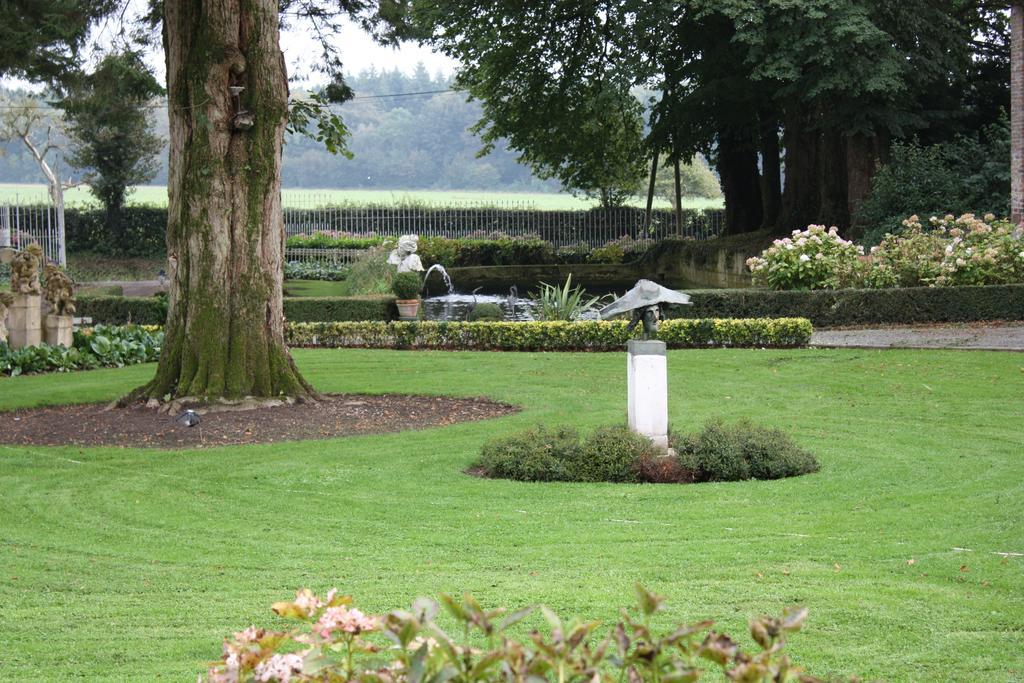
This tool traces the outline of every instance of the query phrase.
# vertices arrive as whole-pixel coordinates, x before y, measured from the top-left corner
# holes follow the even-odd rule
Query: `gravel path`
[[[877,328],[818,330],[812,336],[811,345],[819,347],[907,348],[1024,351],[1024,322],[1008,323],[960,324]]]

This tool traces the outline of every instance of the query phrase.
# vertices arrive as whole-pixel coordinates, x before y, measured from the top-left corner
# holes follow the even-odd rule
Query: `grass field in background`
[[[820,473],[786,480],[693,485],[533,484],[471,478],[463,473],[486,440],[534,425],[572,423],[584,430],[624,420],[626,385],[622,354],[400,352],[353,350],[296,350],[299,369],[322,391],[488,396],[523,406],[523,413],[499,419],[398,434],[171,452],[130,448],[0,448],[0,680],[189,681],[221,653],[221,637],[251,624],[281,626],[268,607],[306,585],[321,593],[336,585],[370,612],[408,606],[416,596],[471,591],[486,606],[545,603],[561,613],[615,622],[618,607],[631,605],[636,580],[670,599],[658,625],[709,618],[748,648],[747,619],[797,603],[810,609],[810,619],[787,650],[817,677],[897,681],[1019,681],[1024,643],[1024,556],[1024,468],[1024,375],[1019,354],[957,351],[721,350],[668,352],[672,428],[689,432],[711,417],[746,418],[787,430],[822,462]],[[60,402],[109,401],[150,378],[153,364],[122,369],[0,379],[0,410]],[[543,623],[534,616],[519,632]]]
[[[532,204],[534,208],[553,210],[583,209],[596,206],[596,202],[568,194],[477,191],[303,189],[287,188],[282,191],[282,199],[285,206],[309,206],[314,203],[335,204],[350,203],[355,205],[376,204],[398,204],[414,202],[423,202],[433,205],[457,204],[484,205],[515,202]],[[46,186],[26,184],[0,184],[0,203],[17,199],[24,203],[46,201]],[[162,186],[142,186],[135,189],[129,200],[128,204],[146,204],[165,206],[167,202],[166,188]],[[99,205],[86,188],[78,187],[67,191],[65,197],[66,205]],[[722,201],[697,198],[685,199],[686,208],[722,208]],[[669,208],[669,203],[660,200],[655,203],[660,208]],[[638,198],[633,203],[637,206],[643,205],[645,201]]]

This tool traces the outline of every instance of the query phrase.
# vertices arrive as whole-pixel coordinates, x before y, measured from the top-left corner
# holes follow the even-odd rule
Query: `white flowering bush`
[[[746,263],[752,274],[754,284],[780,290],[801,289],[805,290],[842,288],[857,285],[862,278],[864,267],[862,260],[863,248],[841,238],[836,227],[827,228],[819,225],[811,225],[805,231],[794,230],[791,237],[777,240],[759,256],[748,259]]]
[[[863,248],[841,238],[834,227],[827,230],[822,226],[811,226],[806,230],[793,232],[792,237],[777,240],[759,256],[747,260],[755,284],[779,290],[805,289],[836,289],[846,287],[884,288],[895,287],[993,285],[1024,283],[1024,236],[1010,223],[989,213],[980,218],[971,213],[959,216],[931,217],[926,223],[915,215],[903,221],[903,230],[898,234],[888,234],[865,258]]]
[[[412,608],[369,617],[353,606],[351,599],[332,591],[322,600],[306,589],[299,592],[294,601],[275,603],[274,612],[299,624],[296,628],[280,632],[252,626],[223,641],[222,658],[208,669],[207,683],[283,682],[408,683],[572,683],[661,683],[704,680],[763,681],[812,683],[820,680],[807,675],[783,652],[788,636],[800,630],[807,616],[807,609],[787,608],[780,617],[758,617],[750,621],[750,635],[757,647],[745,649],[725,634],[712,630],[712,621],[684,624],[661,633],[650,626],[651,616],[662,609],[664,598],[637,585],[638,608],[632,615],[624,609],[618,624],[601,634],[599,621],[564,621],[544,605],[508,612],[502,609],[485,610],[468,594],[460,601],[442,594],[440,603],[422,598],[413,603]],[[530,631],[527,638],[515,638],[508,630],[536,612],[543,616],[549,628]],[[435,622],[442,604],[456,624],[451,636]]]
[[[1024,241],[1009,222],[997,219],[992,213],[980,218],[971,213],[960,216],[931,217],[925,225],[917,215],[903,221],[904,231],[897,235],[888,234],[871,252],[871,263],[866,280],[867,286],[942,286],[1011,284],[1024,282]]]
[[[897,234],[887,234],[878,246],[872,247],[870,253],[870,265],[865,278],[865,286],[874,288],[927,286],[933,283],[940,273],[941,262],[948,239],[943,230],[927,230],[915,214],[902,222],[903,230]]]

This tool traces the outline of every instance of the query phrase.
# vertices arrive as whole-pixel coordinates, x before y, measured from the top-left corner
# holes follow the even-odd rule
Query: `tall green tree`
[[[70,76],[78,71],[80,64],[79,54],[93,25],[113,11],[119,5],[119,0],[0,0],[0,72],[0,76],[16,77],[57,86],[64,84]]]
[[[639,0],[609,0],[590,3],[556,2],[522,8],[520,3],[416,0],[417,18],[431,31],[430,40],[463,63],[459,78],[485,102],[485,126],[501,126],[510,139],[521,129],[520,150],[567,131],[572,122],[559,117],[568,102],[580,102],[588,82],[612,83],[619,94],[639,85],[657,92],[649,111],[647,150],[682,162],[701,151],[716,166],[726,201],[727,233],[769,226],[783,231],[815,221],[847,226],[880,161],[884,161],[890,141],[933,129],[952,136],[950,126],[968,95],[949,97],[951,86],[965,92],[981,49],[974,39],[990,14],[980,3],[958,0],[691,0],[652,3]],[[577,149],[548,147],[545,152],[572,155]]]
[[[631,93],[632,75],[619,69],[623,59],[622,23],[630,21],[617,3],[596,3],[593,8],[577,8],[574,3],[451,2],[447,0],[430,0],[415,5],[416,24],[439,46],[462,63],[454,84],[482,104],[483,116],[475,128],[484,141],[483,154],[502,138],[541,178],[557,178],[566,188],[600,198],[604,205],[614,205],[638,191],[644,172],[646,153],[643,142],[643,107]]]
[[[1011,219],[1016,226],[1024,223],[1024,2],[1011,2],[1011,33],[1012,53],[1010,62],[1011,76],[1011,214]]]
[[[136,52],[120,51],[106,55],[91,73],[77,80],[60,104],[65,113],[73,143],[69,162],[84,171],[92,194],[105,206],[107,226],[116,240],[122,237],[121,211],[133,185],[144,184],[153,178],[159,166],[157,157],[163,149],[164,140],[154,133],[149,104],[153,98],[165,92]]]
[[[286,130],[306,130],[332,150],[344,153],[347,130],[339,116],[326,105],[352,97],[351,89],[343,82],[339,52],[327,38],[340,30],[341,20],[351,17],[384,41],[389,39],[401,17],[401,3],[373,3],[361,0],[163,0],[161,22],[166,65],[169,121],[169,159],[167,243],[170,287],[164,346],[154,378],[121,401],[126,403],[137,398],[207,401],[278,398],[301,400],[316,396],[314,390],[298,371],[285,344],[282,291],[284,238],[280,191],[282,144]],[[332,81],[323,91],[301,100],[290,99],[286,67],[280,44],[280,28],[284,21],[306,20],[311,31],[322,38],[324,53],[319,64]]]

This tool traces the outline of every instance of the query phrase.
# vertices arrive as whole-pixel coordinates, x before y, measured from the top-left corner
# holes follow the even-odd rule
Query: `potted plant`
[[[419,274],[413,271],[399,272],[394,277],[392,283],[392,290],[395,295],[400,318],[404,320],[412,320],[417,318],[420,304],[419,296],[422,289],[422,282]]]

